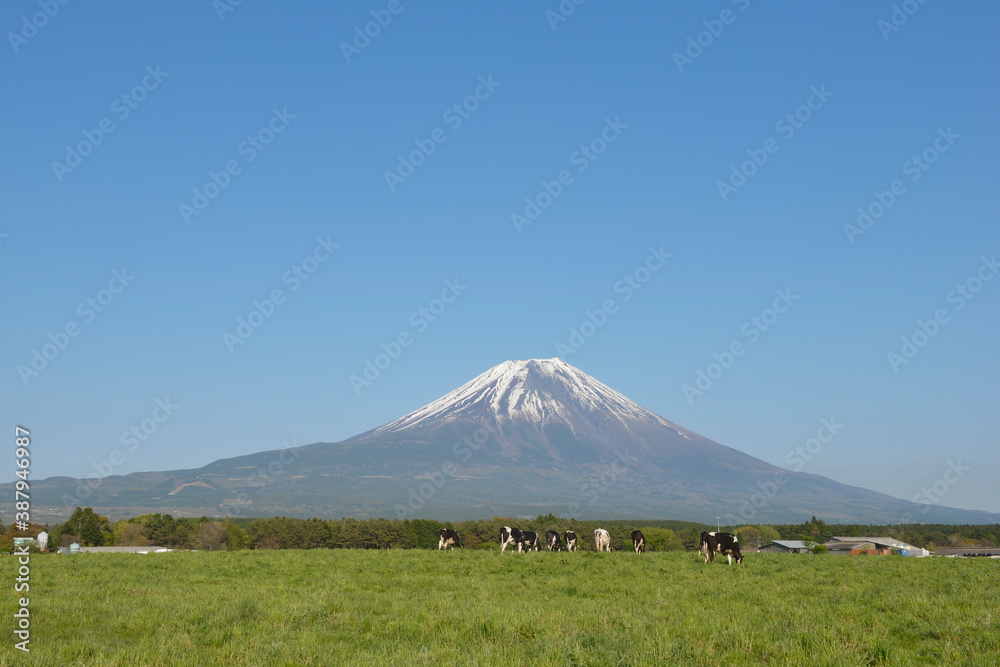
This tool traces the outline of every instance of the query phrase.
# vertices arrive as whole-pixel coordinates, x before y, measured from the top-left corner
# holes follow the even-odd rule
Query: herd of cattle
[[[725,555],[730,565],[735,557],[737,564],[743,562],[737,536],[729,533],[721,532],[701,532],[698,550],[704,555],[704,563],[714,562],[714,554],[719,553]],[[516,548],[519,553],[532,550],[539,551],[540,542],[538,533],[505,526],[501,531],[500,540],[501,553],[505,552],[507,547]],[[544,537],[544,546],[549,551],[561,551],[564,543],[567,551],[572,552],[577,550],[578,537],[574,531],[566,531],[562,537],[557,531],[548,530]],[[438,550],[454,549],[459,543],[459,534],[453,529],[444,529],[440,532]],[[602,527],[593,531],[597,552],[612,552],[610,533]],[[646,548],[646,538],[640,530],[635,530],[630,533],[635,553],[644,553]]]

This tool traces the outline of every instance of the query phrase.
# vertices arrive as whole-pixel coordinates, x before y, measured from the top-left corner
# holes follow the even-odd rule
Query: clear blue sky
[[[611,299],[611,315],[566,360],[669,420],[780,466],[830,418],[843,426],[801,469],[909,499],[937,483],[941,504],[1000,512],[1000,450],[996,428],[1000,279],[978,282],[1000,250],[998,207],[1000,8],[988,2],[922,4],[892,31],[893,2],[783,4],[722,0],[698,4],[586,2],[555,23],[556,0],[524,6],[410,2],[241,4],[221,16],[212,3],[68,3],[49,18],[37,2],[17,0],[0,9],[0,81],[5,92],[0,191],[2,422],[33,430],[32,477],[86,476],[118,450],[124,454],[114,473],[197,467],[219,458],[297,444],[340,440],[399,417],[507,359],[556,357],[571,331]],[[410,344],[360,393],[350,381],[400,333]],[[282,290],[272,314],[239,345],[225,339],[274,290]],[[744,348],[700,396],[684,392],[735,341]],[[940,309],[945,320],[905,364],[889,360]],[[369,42],[344,49],[374,16],[390,21]],[[860,207],[879,213],[877,193],[888,206],[860,233],[849,232]],[[531,224],[514,225],[528,197],[546,206]],[[398,162],[420,145],[435,148],[411,173]],[[121,435],[145,421],[144,441],[126,449]],[[45,345],[51,358],[36,376],[23,372]],[[777,289],[798,298],[770,315]],[[651,247],[671,257],[646,274]],[[643,287],[631,293],[622,277],[637,272]],[[952,291],[968,283],[973,299]]]

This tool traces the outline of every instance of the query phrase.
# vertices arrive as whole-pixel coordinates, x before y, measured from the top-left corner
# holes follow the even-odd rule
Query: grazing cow
[[[447,550],[449,546],[453,550],[457,545],[459,538],[458,533],[452,529],[442,529],[439,535],[439,550]]]
[[[699,546],[699,551],[703,553],[705,558],[705,563],[711,562],[714,563],[714,553],[720,553],[726,555],[728,560],[728,564],[731,565],[734,557],[738,565],[744,560],[741,554],[737,536],[729,533],[721,532],[702,532],[700,537]]]
[[[560,551],[562,547],[561,540],[558,532],[557,532],[551,530],[546,532],[545,537],[546,547],[548,551]]]
[[[522,538],[517,551],[522,552],[522,546],[524,551],[529,551],[533,549],[537,552],[539,549],[539,541],[537,533],[532,531],[521,531]]]
[[[594,531],[594,533],[597,550],[599,552],[606,551],[611,553],[612,549],[610,542],[610,534],[604,528],[599,528]]]
[[[503,553],[508,545],[517,545],[519,552],[521,549],[522,533],[519,529],[506,526],[502,528],[500,540],[501,553]]]
[[[631,534],[634,548],[636,553],[644,553],[646,547],[646,543],[644,535],[640,530],[636,529]]]
[[[572,552],[576,551],[577,547],[577,536],[575,532],[571,531],[566,531],[564,537],[567,551]]]

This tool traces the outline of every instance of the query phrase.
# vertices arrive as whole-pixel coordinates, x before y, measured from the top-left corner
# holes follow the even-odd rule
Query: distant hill
[[[498,516],[533,516],[550,513],[572,518],[671,518],[713,523],[718,515],[724,523],[797,523],[816,516],[830,523],[897,523],[909,515],[924,523],[999,523],[1000,514],[921,505],[815,475],[791,472],[712,441],[656,415],[560,359],[503,362],[441,398],[394,421],[339,443],[322,443],[219,460],[198,469],[140,473],[104,478],[96,489],[86,489],[85,480],[57,477],[32,483],[33,516],[43,519],[68,515],[75,505],[89,506],[114,518],[155,511],[192,516],[420,517],[449,520]]]

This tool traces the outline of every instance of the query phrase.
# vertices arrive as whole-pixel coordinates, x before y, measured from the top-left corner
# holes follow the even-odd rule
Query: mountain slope
[[[323,443],[220,460],[199,469],[107,477],[81,497],[81,482],[60,477],[33,483],[33,509],[58,515],[84,504],[116,517],[157,510],[198,515],[384,516],[450,519],[553,513],[578,518],[618,517],[671,518],[712,522],[721,515],[726,523],[797,522],[814,515],[829,522],[892,523],[909,517],[927,523],[996,523],[1000,515],[940,507],[930,508],[810,474],[789,472],[701,436],[658,416],[562,360],[505,361],[435,401],[396,420],[339,443]]]

